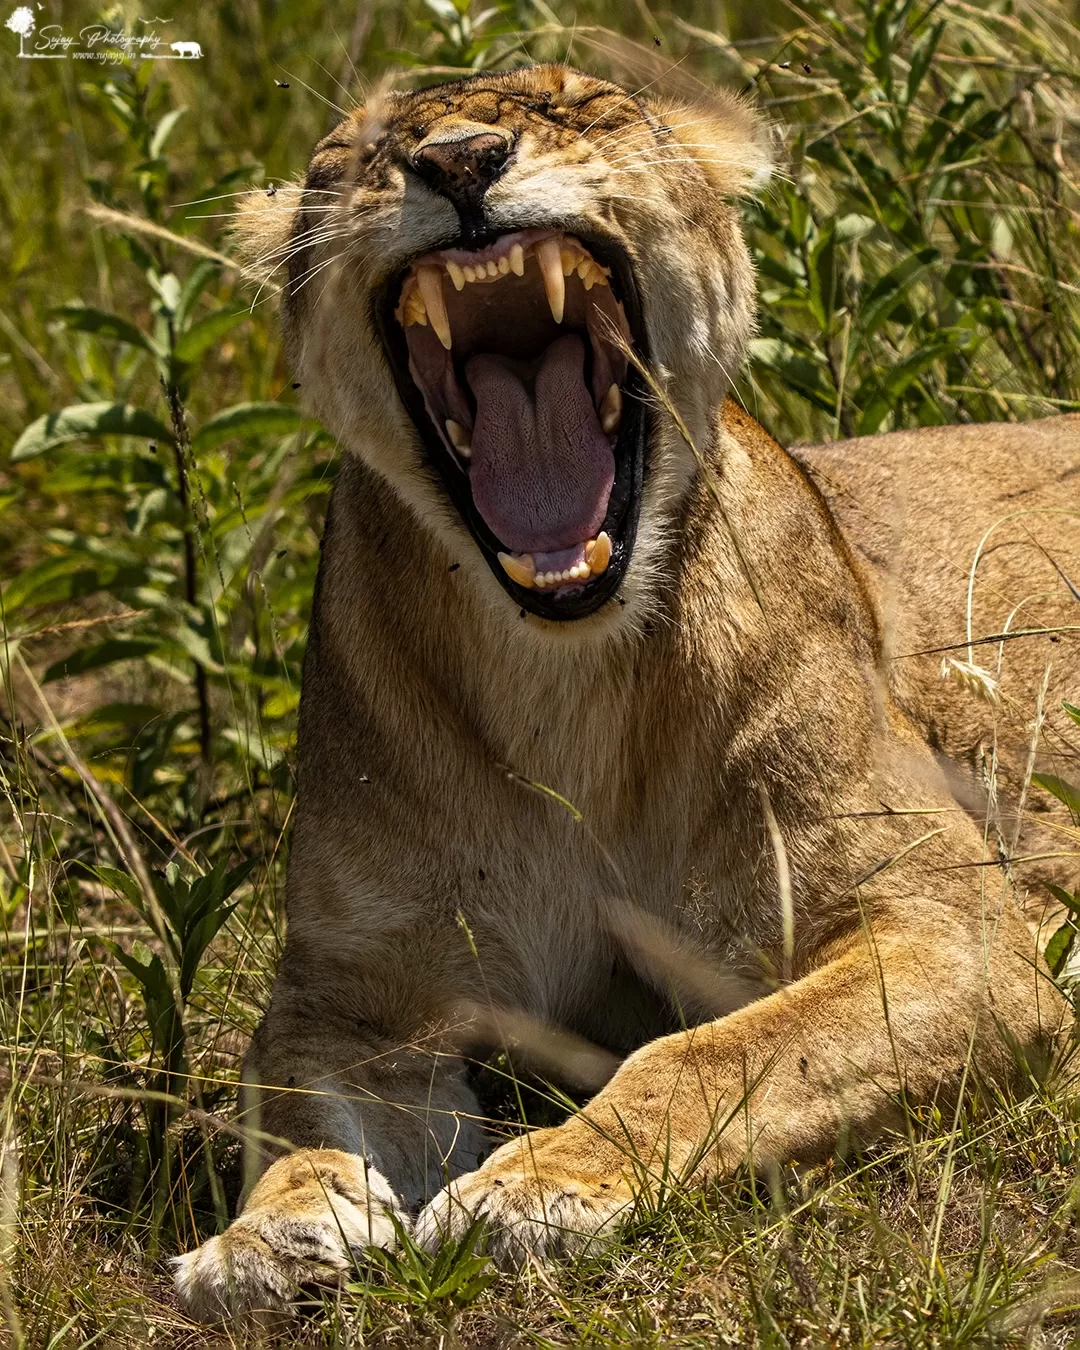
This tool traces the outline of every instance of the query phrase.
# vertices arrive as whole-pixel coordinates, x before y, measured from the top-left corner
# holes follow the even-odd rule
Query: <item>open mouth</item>
[[[639,307],[631,269],[621,250],[559,232],[534,229],[500,235],[480,248],[448,247],[418,258],[386,288],[381,318],[384,338],[398,388],[451,497],[497,577],[522,608],[552,619],[579,618],[593,612],[616,592],[630,558],[636,529],[646,438],[646,410],[627,349],[644,358]]]

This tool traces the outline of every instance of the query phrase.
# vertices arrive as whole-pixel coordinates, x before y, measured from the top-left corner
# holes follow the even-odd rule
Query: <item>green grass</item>
[[[261,1013],[278,947],[299,680],[321,523],[338,453],[323,431],[301,418],[275,330],[274,304],[196,246],[226,252],[231,193],[293,177],[334,117],[389,66],[459,68],[562,55],[604,72],[613,30],[641,45],[614,72],[643,84],[677,60],[677,80],[747,89],[783,127],[786,150],[777,179],[744,216],[760,269],[761,327],[739,388],[746,405],[788,443],[934,423],[1040,416],[1079,406],[1077,155],[1080,31],[1052,4],[872,3],[841,8],[680,4],[674,14],[597,0],[575,7],[498,3],[481,23],[415,0],[364,7],[252,1],[176,20],[206,54],[203,63],[108,68],[16,60],[10,33],[0,100],[0,548],[3,563],[0,728],[0,1132],[0,1305],[12,1345],[217,1344],[186,1328],[169,1303],[165,1256],[221,1224],[240,1187],[239,1149],[228,1127],[242,1050]],[[301,1344],[873,1345],[1070,1344],[1080,1292],[1075,1227],[1078,1132],[1067,1072],[1024,1104],[977,1097],[958,1121],[926,1115],[906,1140],[807,1177],[745,1178],[639,1217],[614,1249],[564,1268],[493,1280],[461,1259],[436,1272],[415,1254],[357,1273],[346,1297],[314,1307],[292,1332]],[[139,228],[84,214],[92,204],[140,218]],[[63,15],[71,32],[95,16],[78,6]],[[80,406],[46,434],[37,419]]]

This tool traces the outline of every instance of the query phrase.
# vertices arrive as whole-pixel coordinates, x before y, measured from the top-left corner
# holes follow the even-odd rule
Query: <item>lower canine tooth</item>
[[[417,280],[420,293],[424,301],[431,326],[445,349],[450,350],[452,343],[451,333],[442,290],[442,268],[430,266],[424,266],[417,269]]]
[[[606,569],[610,560],[611,552],[611,540],[607,533],[602,531],[594,540],[587,542],[585,550],[585,557],[590,569],[591,574],[595,576],[603,573]]]
[[[565,305],[565,280],[562,269],[560,248],[557,240],[549,238],[536,243],[535,250],[552,316],[557,324],[562,324]]]
[[[471,441],[468,429],[452,419],[446,419],[445,426],[447,435],[455,449],[462,458],[467,459],[471,457]]]
[[[541,579],[536,574],[534,557],[530,554],[525,554],[517,557],[500,551],[497,556],[500,563],[507,575],[517,584],[527,588],[532,588],[535,584],[539,584]]]
[[[613,383],[604,396],[599,409],[601,427],[605,434],[609,434],[617,428],[621,420],[622,404],[621,390],[617,384]]]

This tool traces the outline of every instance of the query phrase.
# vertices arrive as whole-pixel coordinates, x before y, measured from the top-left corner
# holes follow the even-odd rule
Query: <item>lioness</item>
[[[367,1244],[393,1244],[395,1216],[432,1249],[486,1215],[491,1253],[504,1264],[575,1251],[675,1179],[691,1184],[751,1164],[822,1159],[844,1138],[865,1142],[915,1104],[985,1075],[1022,1079],[1036,1070],[1062,1010],[1001,864],[1016,849],[999,762],[1023,785],[1036,708],[1060,753],[1070,728],[1054,722],[1062,693],[1077,694],[1075,630],[946,653],[955,677],[942,681],[940,648],[1014,629],[1076,628],[1080,556],[1067,499],[1080,480],[1077,420],[892,436],[803,454],[822,487],[727,396],[754,322],[754,278],[732,200],[768,168],[757,119],[734,98],[704,114],[658,106],[568,67],[541,66],[390,96],[376,112],[352,114],[316,148],[303,188],[256,199],[243,224],[255,254],[289,261],[284,313],[290,358],[309,405],[347,448],[330,507],[305,669],[285,948],[270,1007],[247,1057],[248,1121],[266,1167],[231,1228],[175,1262],[180,1300],[205,1320],[287,1303],[299,1282],[343,1270]],[[503,1042],[597,1095],[564,1123],[506,1142],[488,1157],[464,1058]],[[970,635],[965,628],[968,576],[984,531],[1013,512],[979,555]],[[847,543],[821,491],[850,517]]]

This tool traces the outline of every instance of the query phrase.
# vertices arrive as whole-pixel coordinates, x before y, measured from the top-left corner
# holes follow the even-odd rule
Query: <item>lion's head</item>
[[[705,445],[754,323],[753,275],[732,200],[766,169],[767,156],[756,117],[734,97],[713,102],[708,113],[650,103],[610,83],[561,66],[538,66],[385,97],[348,117],[316,147],[303,186],[254,196],[241,217],[249,253],[268,266],[288,262],[283,315],[291,360],[309,406],[342,443],[386,478],[426,525],[459,550],[464,529],[513,604],[548,619],[577,619],[598,611],[626,581],[646,575],[694,467],[693,455],[649,396],[638,362],[677,409],[696,444]]]

